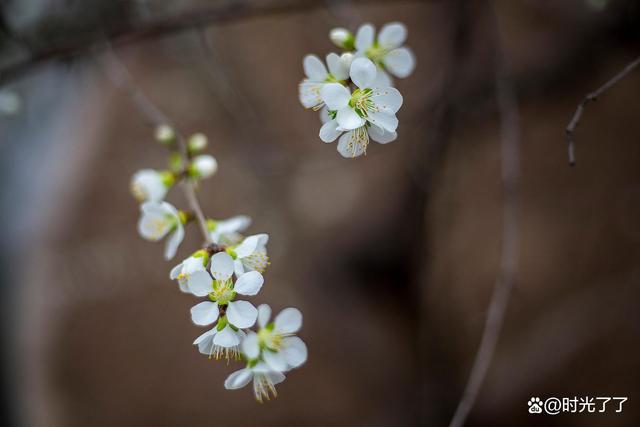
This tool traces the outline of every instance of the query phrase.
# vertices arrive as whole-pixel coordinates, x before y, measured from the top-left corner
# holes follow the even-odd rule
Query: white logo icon
[[[543,404],[539,397],[533,397],[527,403],[529,407],[528,412],[532,414],[538,414],[542,413],[542,408]]]

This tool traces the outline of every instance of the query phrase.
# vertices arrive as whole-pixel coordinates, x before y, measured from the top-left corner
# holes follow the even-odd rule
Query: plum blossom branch
[[[520,162],[520,133],[518,105],[515,92],[509,74],[507,60],[505,56],[498,18],[495,11],[495,4],[491,3],[491,18],[493,22],[496,57],[496,73],[495,82],[497,103],[500,117],[501,137],[501,173],[503,192],[502,247],[501,252],[500,271],[493,291],[480,345],[476,355],[466,387],[449,426],[454,427],[462,427],[475,402],[490,365],[502,327],[510,295],[516,281],[518,254],[518,189]]]
[[[601,95],[602,95],[626,77],[640,65],[640,56],[627,65],[618,73],[596,90],[586,95],[584,99],[578,105],[574,114],[565,131],[568,145],[568,152],[569,164],[574,167],[575,165],[574,133],[581,119],[587,105],[598,100]]]
[[[138,108],[153,125],[158,126],[166,125],[171,127],[175,133],[175,138],[180,155],[184,164],[188,164],[191,156],[184,136],[175,127],[169,117],[160,110],[135,84],[131,75],[127,69],[110,46],[105,51],[106,58],[105,67],[108,75],[115,85],[127,91]],[[183,180],[182,185],[184,194],[190,209],[195,216],[203,238],[207,244],[213,243],[208,230],[206,219],[195,191],[194,183],[189,180]]]

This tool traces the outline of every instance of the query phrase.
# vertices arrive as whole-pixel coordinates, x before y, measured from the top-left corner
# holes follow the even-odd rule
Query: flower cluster
[[[402,105],[403,99],[399,91],[393,87],[393,80],[390,74],[399,78],[404,78],[410,75],[415,67],[414,55],[409,48],[403,46],[407,33],[406,27],[400,23],[395,22],[384,25],[376,38],[375,29],[371,24],[365,24],[360,27],[354,37],[348,30],[341,28],[333,29],[330,33],[330,38],[333,43],[345,51],[340,55],[333,53],[326,55],[326,64],[316,55],[307,55],[303,61],[303,67],[306,78],[299,84],[299,100],[305,108],[319,110],[322,123],[319,134],[321,140],[328,143],[338,140],[337,150],[343,157],[352,158],[365,154],[370,139],[382,144],[394,141],[397,137],[398,120],[396,114]]]
[[[257,307],[243,298],[257,295],[264,284],[264,274],[270,263],[267,253],[268,234],[242,235],[251,223],[249,216],[239,215],[224,220],[204,219],[201,224],[208,234],[206,245],[193,253],[170,271],[170,279],[177,281],[179,289],[203,300],[191,308],[191,319],[195,325],[209,328],[193,342],[201,353],[211,358],[246,362],[246,367],[231,374],[224,383],[227,389],[239,389],[252,381],[256,400],[262,401],[276,395],[275,385],[283,381],[286,372],[303,364],[307,358],[306,344],[295,335],[302,325],[302,315],[296,308],[286,308],[270,322],[271,309],[266,303]],[[179,210],[164,199],[171,188],[181,181],[195,188],[200,180],[214,175],[217,170],[217,162],[214,157],[200,153],[207,147],[207,138],[201,134],[195,134],[183,143],[169,126],[159,126],[156,131],[156,139],[170,149],[169,164],[166,170],[144,169],[134,174],[131,183],[131,192],[141,204],[141,215],[138,225],[140,236],[151,241],[158,241],[166,237],[165,259],[173,259],[185,235],[185,225],[199,220],[193,212]],[[256,331],[250,330],[257,323]]]

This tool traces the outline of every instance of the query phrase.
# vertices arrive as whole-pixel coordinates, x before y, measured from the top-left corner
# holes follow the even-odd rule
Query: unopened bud
[[[207,146],[208,142],[207,136],[201,133],[196,133],[189,138],[188,143],[188,148],[190,152],[194,153],[202,151]]]
[[[354,37],[347,29],[343,28],[335,28],[330,31],[329,36],[331,40],[336,46],[349,50],[353,50],[355,46],[355,41]]]
[[[173,129],[169,126],[165,124],[156,127],[155,136],[156,140],[162,144],[168,145],[173,143],[175,140],[175,133]]]
[[[210,177],[215,174],[218,168],[217,161],[213,156],[207,155],[200,155],[195,157],[192,161],[190,169],[191,174],[195,177],[200,178],[206,178]]]

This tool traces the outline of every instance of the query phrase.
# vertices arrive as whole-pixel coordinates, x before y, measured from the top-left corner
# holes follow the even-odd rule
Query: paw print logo
[[[528,412],[532,414],[537,414],[542,413],[542,409],[543,403],[538,397],[532,397],[528,402]]]

